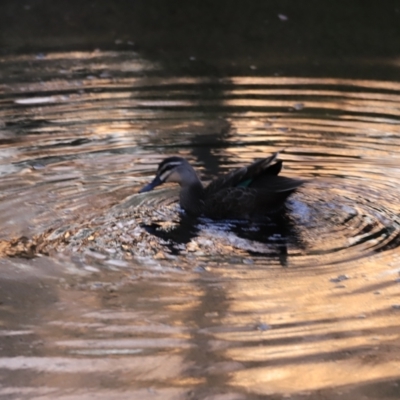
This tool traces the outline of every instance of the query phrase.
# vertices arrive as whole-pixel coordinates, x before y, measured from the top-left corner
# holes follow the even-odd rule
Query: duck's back
[[[209,185],[206,188],[207,194],[212,194],[226,188],[239,187],[248,187],[257,180],[265,176],[269,176],[278,175],[282,167],[282,161],[272,164],[276,159],[279,153],[274,153],[273,155],[267,158],[261,159],[247,166],[236,169],[211,181]]]
[[[303,184],[301,180],[277,176],[281,170],[282,166],[282,161],[278,161],[274,163],[278,154],[277,152],[270,157],[255,162],[249,166],[240,168],[214,180],[205,188],[204,207],[204,214],[211,218],[251,218],[257,216],[270,215],[277,212],[282,209],[286,200],[299,186]]]

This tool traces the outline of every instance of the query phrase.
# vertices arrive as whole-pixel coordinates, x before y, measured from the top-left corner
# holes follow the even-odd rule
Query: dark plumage
[[[259,160],[247,166],[232,171],[211,181],[209,185],[204,187],[192,166],[184,159],[180,157],[170,157],[160,162],[155,179],[143,188],[140,193],[149,191],[165,182],[176,182],[180,184],[180,206],[189,214],[195,216],[203,215],[213,219],[225,219],[229,218],[246,219],[252,219],[258,216],[267,216],[281,210],[287,197],[295,191],[305,181],[278,176],[282,166],[282,161],[276,160],[279,153],[275,153],[269,157]]]

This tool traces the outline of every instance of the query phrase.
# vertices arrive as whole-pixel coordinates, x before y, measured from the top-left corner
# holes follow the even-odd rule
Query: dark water
[[[11,399],[51,398],[236,399],[270,398],[398,399],[400,369],[399,336],[400,210],[399,165],[400,83],[387,79],[316,78],[269,76],[227,76],[222,78],[187,75],[168,75],[162,67],[132,51],[60,52],[3,56],[0,61],[4,78],[0,88],[0,205],[1,241],[20,236],[45,235],[47,231],[68,233],[68,241],[49,244],[50,256],[41,255],[34,259],[0,258],[3,275],[1,283],[1,396]],[[310,181],[288,201],[291,229],[260,236],[256,226],[240,228],[226,223],[198,222],[196,235],[180,245],[178,254],[172,254],[158,237],[149,235],[142,225],[155,223],[166,231],[180,223],[173,188],[136,196],[137,191],[150,180],[163,157],[177,154],[188,158],[205,179],[282,149],[285,175]]]

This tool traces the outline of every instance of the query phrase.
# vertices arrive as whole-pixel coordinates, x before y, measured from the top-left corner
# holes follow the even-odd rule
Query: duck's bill
[[[156,176],[151,183],[150,183],[142,188],[139,192],[140,193],[142,193],[147,192],[152,190],[156,187],[162,184],[163,183],[158,176]]]

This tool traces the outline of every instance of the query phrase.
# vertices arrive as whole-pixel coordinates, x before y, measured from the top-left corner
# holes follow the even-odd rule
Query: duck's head
[[[196,173],[192,167],[184,158],[178,157],[170,157],[165,159],[159,164],[157,172],[155,177],[152,182],[147,185],[141,189],[139,193],[147,192],[152,190],[156,187],[164,183],[169,182],[175,182],[182,186],[188,186],[195,182],[199,182],[199,180]]]

